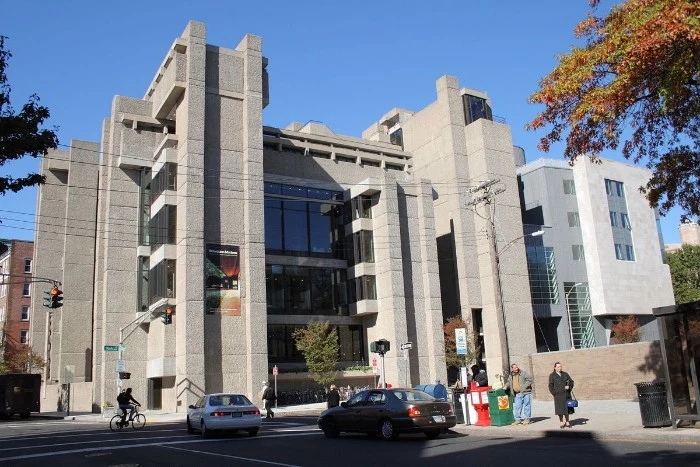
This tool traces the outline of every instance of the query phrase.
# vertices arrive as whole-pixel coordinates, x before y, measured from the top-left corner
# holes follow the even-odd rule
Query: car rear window
[[[393,393],[399,400],[408,401],[431,401],[436,400],[431,396],[423,391],[415,390],[394,390]]]
[[[217,396],[210,396],[210,406],[239,406],[252,405],[251,401],[246,397],[242,395],[221,395]]]

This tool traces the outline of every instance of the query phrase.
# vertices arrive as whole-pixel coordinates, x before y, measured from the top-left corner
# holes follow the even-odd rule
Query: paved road
[[[315,425],[315,417],[281,417],[264,423],[256,439],[242,433],[203,440],[196,435],[188,435],[182,423],[154,423],[137,432],[130,429],[119,433],[111,433],[105,423],[80,423],[69,421],[36,420],[0,422],[0,464],[17,466],[50,465],[93,466],[186,466],[197,465],[209,467],[238,465],[247,466],[310,466],[355,467],[369,465],[435,466],[442,465],[492,466],[516,464],[520,466],[534,465],[575,466],[695,466],[700,465],[700,448],[694,445],[617,442],[602,442],[590,439],[547,438],[523,439],[506,436],[487,436],[450,433],[430,442],[421,434],[402,436],[398,442],[386,442],[364,435],[343,435],[338,439],[327,440]]]

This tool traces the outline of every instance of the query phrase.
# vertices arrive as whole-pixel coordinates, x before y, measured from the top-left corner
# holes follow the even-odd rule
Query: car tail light
[[[219,411],[215,411],[217,412],[212,412],[210,415],[214,417],[230,415],[230,413]]]
[[[451,404],[448,408],[448,415],[454,415],[454,412],[452,407]]]
[[[414,406],[413,406],[409,408],[407,413],[409,417],[418,417],[422,416],[422,415],[419,408]]]
[[[260,411],[257,409],[255,410],[248,411],[242,412],[246,415],[260,415]]]

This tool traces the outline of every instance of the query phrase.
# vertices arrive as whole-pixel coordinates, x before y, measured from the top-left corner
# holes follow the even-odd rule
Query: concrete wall
[[[529,357],[529,370],[534,377],[533,398],[540,400],[551,400],[552,398],[548,390],[548,379],[553,370],[554,362],[561,362],[564,371],[568,373],[574,381],[574,393],[577,398],[583,400],[612,400],[619,399],[636,400],[636,390],[634,383],[664,379],[661,352],[659,341],[615,345],[596,348],[534,354]]]
[[[84,412],[96,413],[101,411],[101,407],[97,404],[93,405],[93,382],[82,382],[80,383],[72,383],[70,386],[70,409],[71,413]],[[46,386],[45,391],[40,402],[40,408],[41,412],[59,412],[67,410],[68,397],[65,385],[59,384],[51,384]],[[116,404],[116,401],[111,402]]]

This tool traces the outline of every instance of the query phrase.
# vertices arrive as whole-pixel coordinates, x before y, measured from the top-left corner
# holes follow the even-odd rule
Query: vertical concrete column
[[[425,344],[420,347],[419,359],[424,360],[429,374],[420,376],[422,381],[433,383],[438,379],[447,385],[444,352],[444,342],[439,270],[434,218],[432,185],[426,180],[421,180],[418,190],[418,198],[417,202],[419,229],[419,244],[421,255],[422,296],[424,315],[424,324]]]
[[[95,236],[98,170],[97,166],[99,145],[96,143],[72,140],[71,147],[66,204],[69,208],[66,213],[65,234],[65,246],[63,258],[64,278],[62,288],[64,295],[64,306],[60,309],[60,334],[71,338],[61,340],[61,364],[74,366],[74,382],[92,381],[93,342],[92,333]]]
[[[177,213],[178,235],[176,278],[177,313],[174,320],[176,328],[176,374],[175,387],[178,412],[183,412],[206,392],[204,347],[206,338],[204,334],[204,243],[202,234],[204,229],[204,185],[206,178],[204,171],[205,74],[206,54],[206,29],[203,23],[189,22],[182,36],[187,42],[187,77],[185,94],[177,112],[178,156],[178,185],[177,189],[178,205]]]
[[[259,36],[246,35],[236,49],[244,53],[243,157],[244,229],[245,242],[241,251],[241,257],[243,276],[243,289],[245,296],[241,298],[246,312],[245,329],[247,348],[247,370],[246,393],[254,396],[259,389],[260,381],[268,379],[267,342],[267,322],[266,289],[259,284],[265,284],[264,191],[262,135],[263,88],[262,40]]]
[[[35,276],[53,279],[63,282],[63,270],[65,242],[65,221],[61,218],[66,212],[66,195],[68,187],[68,170],[70,155],[69,151],[52,151],[41,161],[41,172],[46,178],[46,183],[38,188],[33,264]],[[31,319],[31,343],[34,350],[42,353],[47,363],[44,373],[44,381],[58,380],[60,376],[60,307],[58,312],[43,307],[43,292],[52,287],[48,283],[33,283],[31,289],[33,313]]]
[[[373,234],[375,254],[377,299],[378,303],[378,314],[375,326],[367,329],[369,342],[383,338],[390,341],[392,348],[385,356],[385,372],[388,383],[401,384],[404,380],[403,376],[404,366],[402,354],[399,348],[400,343],[408,341],[406,310],[406,296],[404,288],[404,274],[401,248],[395,247],[401,244],[399,205],[396,180],[391,177],[384,177],[380,184],[381,188],[380,201],[373,209]]]

